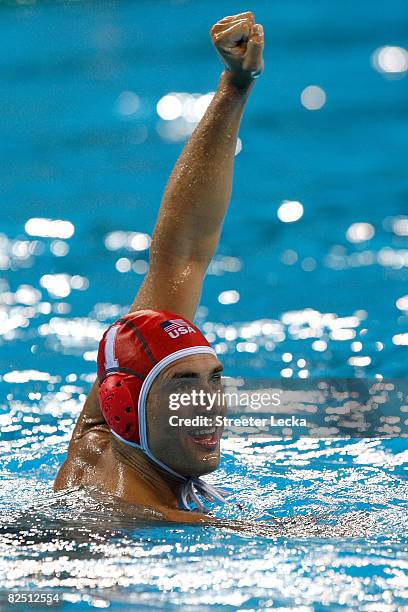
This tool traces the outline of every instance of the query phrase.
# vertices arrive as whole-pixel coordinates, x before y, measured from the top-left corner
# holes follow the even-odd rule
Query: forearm
[[[181,263],[195,262],[206,267],[211,259],[216,248],[222,224],[231,196],[233,168],[237,136],[244,108],[253,84],[240,88],[232,84],[229,73],[223,72],[216,93],[208,109],[183,150],[171,174],[164,193],[151,246],[151,261],[153,265],[161,260],[168,262],[169,258]]]

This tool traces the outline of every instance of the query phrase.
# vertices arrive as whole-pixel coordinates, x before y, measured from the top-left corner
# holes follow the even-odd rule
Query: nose
[[[203,384],[197,391],[199,399],[198,405],[195,406],[195,415],[208,417],[213,415],[216,416],[225,413],[226,409],[226,406],[223,388],[216,389],[209,384]]]

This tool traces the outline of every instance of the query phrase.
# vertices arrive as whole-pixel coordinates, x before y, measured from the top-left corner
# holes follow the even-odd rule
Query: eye
[[[179,389],[191,389],[194,385],[194,380],[186,378],[181,378],[183,379],[178,380],[176,384],[176,388]]]
[[[222,379],[221,372],[217,372],[213,374],[212,379],[211,377],[212,382],[216,383],[220,383]]]

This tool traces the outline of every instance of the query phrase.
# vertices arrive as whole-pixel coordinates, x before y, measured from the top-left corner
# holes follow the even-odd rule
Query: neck
[[[166,506],[178,508],[179,493],[181,484],[179,480],[159,467],[149,460],[141,450],[129,446],[112,436],[112,448],[115,459],[132,471],[143,484],[145,489],[161,503]]]

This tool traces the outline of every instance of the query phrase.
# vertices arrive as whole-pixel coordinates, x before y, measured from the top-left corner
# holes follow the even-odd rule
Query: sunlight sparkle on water
[[[10,382],[22,384],[31,381],[49,381],[53,377],[47,372],[43,372],[35,370],[28,370],[20,371],[14,370],[4,374],[3,379],[6,382]],[[56,382],[60,380],[58,376],[55,380]]]
[[[362,343],[358,341],[355,341],[351,343],[351,347],[350,347],[353,352],[359,352],[361,351],[363,347]]]
[[[131,232],[118,230],[109,233],[105,236],[104,241],[105,247],[109,250],[113,251],[123,249],[134,251],[142,251],[148,249],[152,240],[148,234],[140,232]]]
[[[71,276],[67,274],[45,274],[40,279],[40,285],[47,290],[50,295],[57,298],[65,298],[71,293],[71,289],[83,291],[89,288],[89,282],[87,278],[79,275],[75,275]]]
[[[48,274],[41,277],[40,282],[41,286],[47,290],[49,294],[55,297],[59,298],[63,298],[68,296],[71,292],[70,279],[69,275],[65,274]]]
[[[281,261],[286,265],[294,265],[298,260],[298,256],[296,252],[292,249],[286,249],[281,255]]]
[[[327,344],[325,341],[321,340],[317,340],[312,343],[312,349],[315,351],[322,352],[326,350],[327,348]]]
[[[173,120],[181,116],[182,110],[182,105],[181,101],[177,95],[173,94],[168,94],[161,98],[157,104],[156,110],[159,116],[164,120],[168,121]]]
[[[254,342],[238,342],[236,346],[237,353],[238,352],[245,352],[254,353],[258,351],[259,349],[258,344]]]
[[[66,242],[59,240],[55,240],[51,243],[50,248],[50,252],[57,257],[63,257],[67,255],[69,251],[69,246]]]
[[[370,365],[372,359],[368,356],[353,356],[349,358],[348,363],[351,365],[360,367],[364,367]]]
[[[118,272],[123,273],[129,272],[131,270],[132,264],[131,266],[131,261],[127,258],[119,258],[116,263],[115,266]]]
[[[156,109],[160,118],[166,121],[172,121],[182,116],[187,122],[194,123],[198,123],[206,111],[214,96],[214,92],[210,92],[206,94],[194,94],[183,92],[173,92],[162,97],[157,104]]]
[[[285,378],[289,378],[292,377],[293,373],[293,369],[291,368],[283,368],[280,372],[281,376]]]
[[[27,234],[34,236],[67,239],[73,236],[75,229],[73,224],[69,221],[46,219],[48,218],[30,218],[25,225],[25,230]]]
[[[147,273],[149,269],[149,265],[147,261],[143,260],[135,260],[133,263],[132,267],[135,273],[138,274],[143,275]]]
[[[400,334],[396,334],[392,337],[392,341],[394,345],[408,346],[408,333],[402,333]]]
[[[408,71],[408,53],[406,49],[396,46],[385,46],[375,50],[372,55],[371,60],[373,66],[379,73],[398,74],[402,74]]]
[[[279,207],[277,213],[279,220],[286,223],[295,222],[299,220],[303,215],[304,210],[303,206],[300,202],[296,201],[284,200]]]
[[[393,221],[392,228],[394,233],[398,236],[408,236],[408,218],[406,217],[396,217]]]
[[[310,85],[303,90],[301,94],[301,102],[304,107],[308,110],[314,111],[321,109],[325,105],[326,101],[326,94],[324,90],[320,87],[315,85]]]
[[[242,268],[242,262],[238,257],[225,256],[216,254],[211,261],[208,268],[207,273],[211,275],[222,275],[228,272],[232,273],[240,271]]]
[[[354,223],[347,228],[346,236],[348,241],[353,243],[357,243],[362,242],[369,240],[373,237],[375,233],[375,229],[370,223],[362,222]]]
[[[162,97],[158,102],[156,106],[156,110],[160,120],[157,125],[157,130],[159,134],[165,141],[172,142],[182,141],[189,137],[205,113],[214,96],[214,92],[210,92],[205,94],[181,92],[172,92]],[[238,155],[242,148],[242,143],[238,140],[235,154]]]
[[[240,297],[238,291],[234,290],[227,290],[229,291],[224,291],[218,295],[218,300],[220,303],[225,305],[237,303],[239,301]]]
[[[29,285],[20,285],[15,293],[15,301],[23,304],[30,305],[35,304],[40,301],[41,297],[41,292],[33,287]]]
[[[131,91],[123,91],[118,97],[117,101],[117,105],[118,113],[125,117],[129,117],[135,114],[139,110],[140,104],[140,100],[139,96],[135,93]]]
[[[408,312],[408,294],[397,299],[396,304],[396,306],[399,310],[406,311]]]

